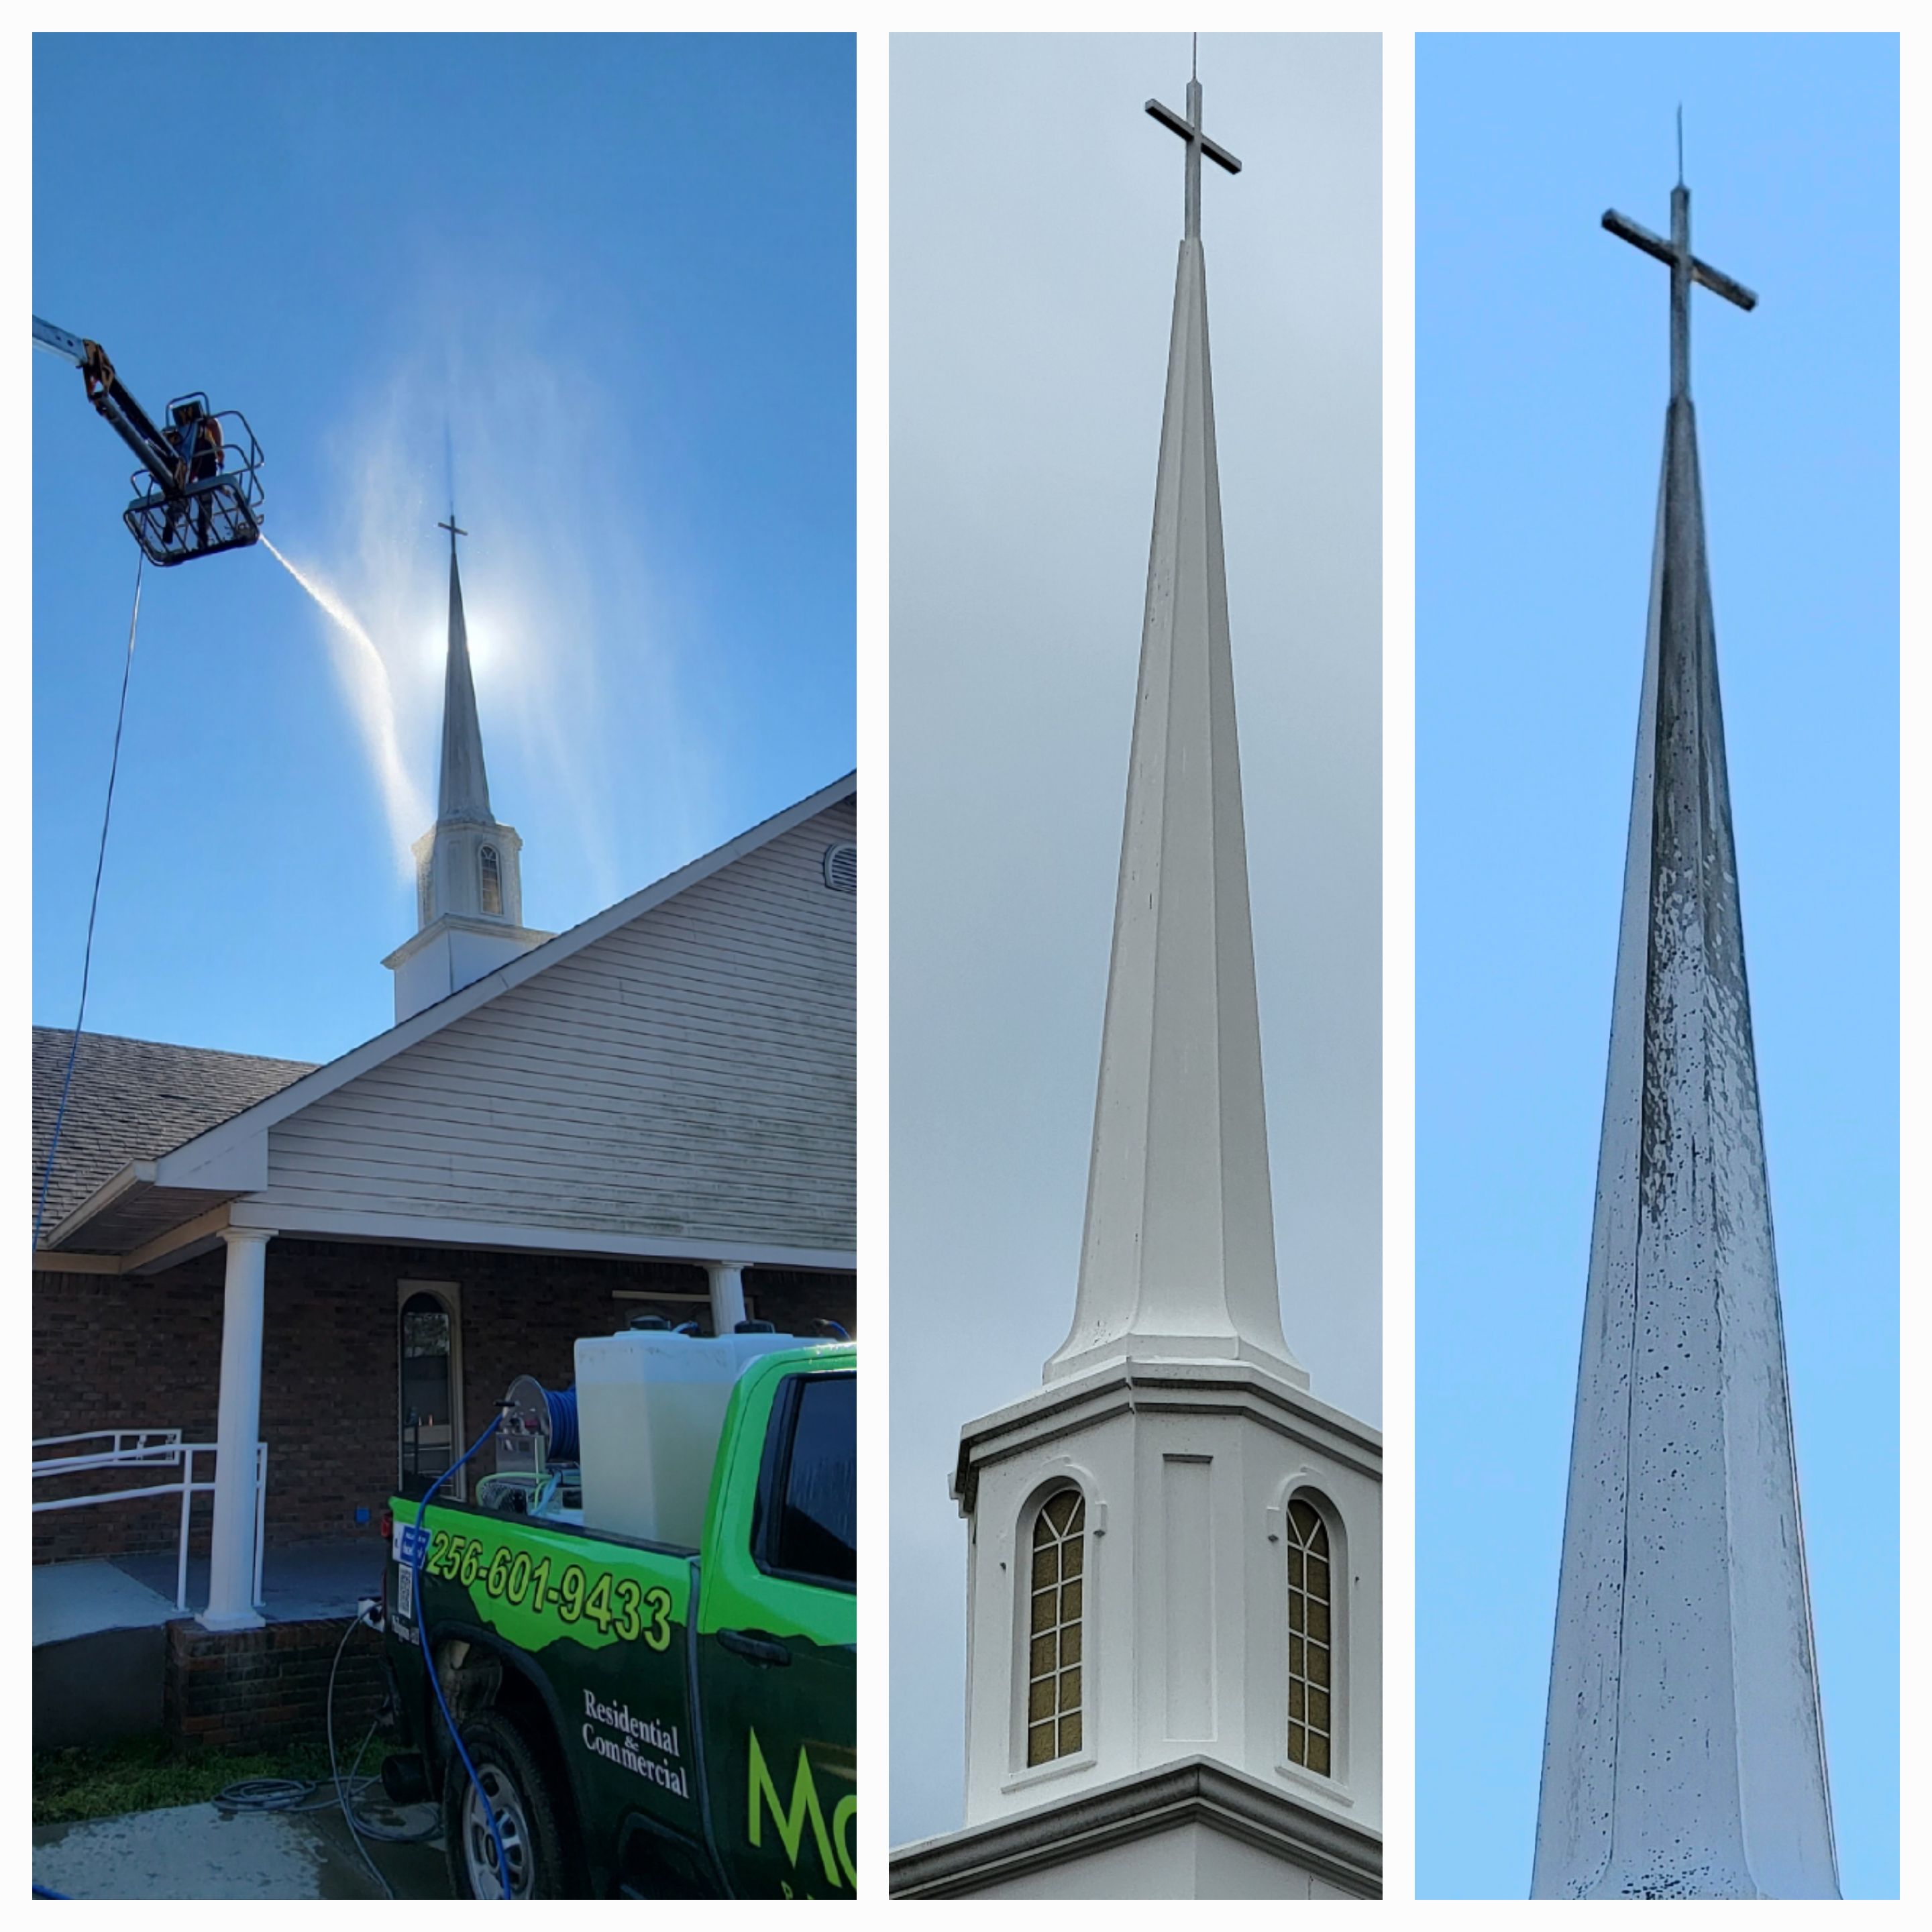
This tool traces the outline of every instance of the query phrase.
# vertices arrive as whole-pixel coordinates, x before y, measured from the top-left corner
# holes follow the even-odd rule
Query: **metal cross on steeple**
[[[455,554],[455,542],[458,536],[467,535],[468,532],[456,526],[454,520],[454,511],[452,505],[448,521],[437,524],[436,527],[448,531],[451,534],[452,558]]]
[[[1668,242],[1612,209],[1604,212],[1601,226],[1671,268],[1672,397],[1688,396],[1690,297],[1691,284],[1698,283],[1748,312],[1755,307],[1758,298],[1754,292],[1692,255],[1690,237],[1690,192],[1682,180],[1681,120],[1679,124],[1679,181],[1672,191],[1672,235]]]
[[[1184,238],[1197,239],[1200,233],[1201,158],[1204,153],[1232,175],[1240,172],[1242,164],[1236,157],[1202,132],[1202,88],[1197,78],[1190,76],[1186,91],[1187,114],[1184,118],[1156,99],[1145,102],[1145,112],[1186,142]]]

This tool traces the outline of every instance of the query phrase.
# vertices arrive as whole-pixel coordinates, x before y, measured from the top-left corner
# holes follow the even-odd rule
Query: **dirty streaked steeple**
[[[1690,290],[1699,285],[1749,310],[1757,298],[1691,253],[1689,190],[1678,182],[1667,241],[1612,211],[1603,226],[1670,267],[1670,379],[1604,1107],[1550,1683],[1532,1891],[1539,1898],[1835,1898],[1838,1885],[1728,787],[1690,365]]]

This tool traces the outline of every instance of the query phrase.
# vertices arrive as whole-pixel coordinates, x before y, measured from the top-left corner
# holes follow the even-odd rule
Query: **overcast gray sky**
[[[1184,110],[1188,36],[894,36],[891,61],[891,1841],[927,1836],[961,1822],[965,1530],[946,1492],[962,1422],[1038,1386],[1072,1315],[1122,820],[1182,190],[1182,149],[1141,110],[1150,94]],[[1199,54],[1208,130],[1240,157],[1241,176],[1204,182],[1204,221],[1226,555],[1285,1330],[1318,1395],[1370,1420],[1380,1420],[1380,40],[1376,36],[1203,36]]]

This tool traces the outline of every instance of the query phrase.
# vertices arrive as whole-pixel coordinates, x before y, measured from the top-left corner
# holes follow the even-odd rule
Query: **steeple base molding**
[[[1200,1756],[1192,1756],[994,1822],[907,1846],[892,1857],[890,1883],[892,1896],[1039,1898],[1379,1898],[1382,1888],[1381,1835]]]

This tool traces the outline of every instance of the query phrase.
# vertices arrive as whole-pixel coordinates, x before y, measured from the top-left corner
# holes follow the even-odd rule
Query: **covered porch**
[[[197,1233],[192,1252],[128,1268],[98,1252],[37,1256],[36,1318],[48,1360],[64,1334],[77,1366],[70,1382],[37,1376],[36,1436],[112,1425],[140,1452],[166,1436],[200,1452],[190,1510],[180,1508],[181,1472],[141,1463],[98,1469],[97,1484],[136,1498],[36,1516],[35,1644],[106,1630],[159,1627],[185,1612],[208,1631],[246,1632],[276,1622],[352,1616],[357,1598],[377,1592],[384,1552],[374,1524],[392,1496],[420,1496],[483,1428],[512,1378],[528,1372],[552,1388],[570,1385],[578,1336],[615,1331],[642,1313],[713,1334],[760,1317],[807,1334],[826,1320],[852,1325],[853,1278],[830,1269],[775,1268],[758,1256],[724,1260],[537,1250],[506,1244],[428,1246],[285,1232],[246,1224],[237,1201],[225,1226]],[[36,1505],[62,1488],[39,1480],[37,1447]]]

